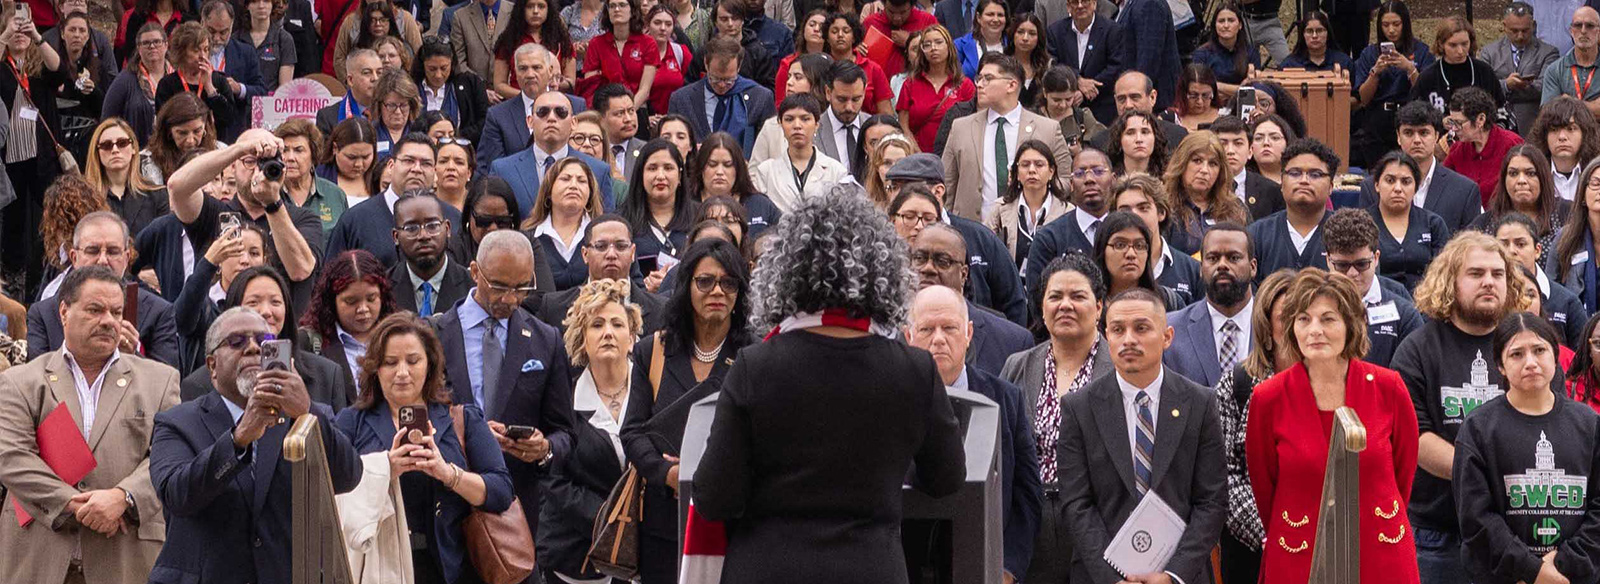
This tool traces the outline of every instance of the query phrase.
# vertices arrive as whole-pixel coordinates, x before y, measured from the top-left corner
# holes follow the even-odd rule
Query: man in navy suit
[[[1123,64],[1129,69],[1140,71],[1155,81],[1158,93],[1154,111],[1165,111],[1171,106],[1176,93],[1181,64],[1172,11],[1166,3],[1158,0],[1119,0],[1116,21],[1124,27],[1124,35],[1127,39]]]
[[[300,376],[288,370],[261,370],[261,344],[270,331],[264,319],[249,308],[235,307],[216,318],[206,336],[206,358],[215,392],[156,414],[149,459],[150,476],[167,518],[166,541],[150,574],[150,582],[186,582],[290,584],[293,471],[280,452],[292,421],[306,413],[315,414],[319,425],[334,493],[353,491],[364,472],[361,460],[346,434],[334,429],[332,409],[312,401]]]
[[[674,91],[670,98],[668,112],[684,116],[693,128],[695,135],[705,137],[716,131],[728,132],[740,143],[747,159],[752,152],[755,139],[765,120],[774,115],[775,104],[772,92],[749,79],[739,75],[742,48],[734,39],[718,37],[707,41],[704,48],[707,68],[705,78]]]
[[[1074,209],[1047,224],[1035,234],[1027,259],[1022,267],[1023,276],[1030,290],[1038,284],[1028,276],[1029,271],[1037,272],[1044,269],[1052,260],[1071,251],[1092,255],[1092,242],[1100,222],[1108,212],[1111,186],[1115,179],[1109,157],[1102,151],[1086,147],[1075,158],[1069,174]]]
[[[1079,73],[1081,91],[1086,105],[1102,124],[1111,124],[1117,113],[1111,89],[1126,65],[1123,61],[1123,27],[1115,20],[1098,18],[1095,0],[1067,0],[1071,17],[1047,25],[1048,49],[1056,61],[1068,65]]]
[[[211,53],[208,57],[213,69],[225,73],[236,102],[236,111],[250,111],[252,97],[267,95],[255,49],[242,41],[233,38],[235,18],[233,3],[226,0],[207,0],[202,8],[202,23],[207,29],[210,41]],[[249,116],[235,116],[231,127],[219,129],[218,139],[227,142],[232,142],[247,128]]]
[[[612,197],[612,182],[610,168],[602,161],[571,148],[568,143],[573,127],[572,117],[575,113],[567,96],[557,91],[547,91],[532,100],[532,118],[533,140],[531,147],[525,146],[516,153],[493,161],[489,166],[489,174],[506,179],[525,218],[533,208],[543,176],[558,160],[575,156],[587,165],[597,180],[604,208],[608,211],[616,207]]]
[[[418,195],[431,196],[435,181],[436,148],[426,135],[419,132],[411,132],[401,137],[391,151],[394,161],[395,179],[386,191],[352,207],[344,213],[329,235],[325,259],[330,260],[346,250],[366,249],[385,265],[393,265],[399,258],[394,241],[395,205],[402,196]],[[460,221],[460,214],[453,207],[445,206],[444,217],[454,223]]]
[[[393,238],[403,260],[395,262],[388,275],[397,308],[414,312],[425,317],[448,310],[457,302],[465,297],[472,284],[469,270],[457,262],[452,262],[446,252],[447,241],[451,234],[453,222],[445,216],[446,205],[435,196],[401,196],[395,203]]]
[[[1248,232],[1244,227],[1233,223],[1218,223],[1203,237],[1201,253],[1201,270],[1206,292],[1205,300],[1168,314],[1167,323],[1174,331],[1174,347],[1163,354],[1163,363],[1168,369],[1206,387],[1215,387],[1222,374],[1231,373],[1233,366],[1243,362],[1252,347],[1253,284],[1256,265]]]
[[[455,404],[477,404],[483,411],[504,453],[506,464],[532,533],[537,533],[541,497],[540,478],[559,465],[572,447],[573,399],[569,363],[560,334],[517,306],[532,290],[535,257],[528,238],[517,231],[503,230],[490,233],[480,243],[475,260],[469,267],[475,286],[453,309],[434,318],[447,364],[446,377]],[[533,434],[519,440],[508,437],[507,426],[529,426]]]
[[[341,99],[319,110],[316,115],[316,126],[325,138],[329,136],[338,123],[352,117],[362,117],[366,109],[372,105],[377,82],[382,68],[381,61],[376,52],[370,49],[354,49],[345,57],[344,63],[347,74],[347,94]]]
[[[966,390],[981,394],[998,404],[1000,413],[1001,505],[1003,516],[1003,567],[1009,582],[1026,573],[1031,560],[1044,498],[1032,425],[1024,408],[1021,390],[990,372],[972,366],[968,350],[970,341],[975,341],[974,321],[969,319],[971,305],[955,289],[941,285],[927,285],[914,298],[906,334],[908,344],[930,352],[948,391]],[[907,545],[917,545],[908,536]],[[946,229],[946,235],[960,238]]]
[[[967,246],[961,233],[952,226],[942,223],[933,223],[924,228],[910,247],[911,268],[920,276],[919,288],[924,290],[939,285],[959,292],[965,290],[968,276]],[[969,303],[968,311],[972,325],[970,350],[964,351],[966,362],[976,369],[992,375],[998,375],[1010,355],[1032,348],[1034,341],[1033,336],[1023,327],[1007,320],[1003,315],[988,308]]]
[[[1452,233],[1467,229],[1483,211],[1476,182],[1438,163],[1434,155],[1440,138],[1444,130],[1442,117],[1436,109],[1424,102],[1413,102],[1402,106],[1396,115],[1396,129],[1398,142],[1402,150],[1417,162],[1423,178],[1418,184],[1413,204],[1441,216]],[[1361,182],[1360,207],[1365,208],[1375,206],[1378,198],[1373,177],[1369,176]]]
[[[537,44],[530,43],[520,46],[513,55],[514,71],[522,92],[517,98],[505,100],[489,109],[476,150],[476,157],[479,168],[487,168],[497,160],[523,151],[529,146],[531,121],[534,116],[534,101],[547,88],[551,76],[557,73],[556,60],[550,52]],[[569,113],[574,115],[584,111],[585,105],[583,98],[567,95]]]

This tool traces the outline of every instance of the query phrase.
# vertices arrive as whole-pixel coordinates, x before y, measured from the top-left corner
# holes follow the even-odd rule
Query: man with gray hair
[[[271,331],[265,320],[250,308],[233,307],[215,318],[205,337],[205,359],[215,391],[157,414],[150,449],[150,476],[158,497],[169,513],[165,544],[155,563],[156,570],[182,574],[205,574],[209,581],[289,583],[293,472],[280,450],[292,422],[305,413],[317,415],[334,492],[343,493],[354,489],[363,474],[362,462],[347,435],[334,429],[332,408],[312,401],[300,375],[294,371],[262,368],[262,346]]]
[[[1534,18],[1534,8],[1529,3],[1519,0],[1508,4],[1501,21],[1506,35],[1481,49],[1480,57],[1490,65],[1499,79],[1507,99],[1507,105],[1523,134],[1531,129],[1539,112],[1542,88],[1542,73],[1547,66],[1561,58],[1561,52],[1537,36],[1538,24]]]
[[[520,45],[513,55],[513,72],[522,91],[517,97],[504,100],[489,108],[476,152],[479,168],[487,168],[495,160],[521,152],[530,145],[532,122],[538,117],[534,101],[549,88],[551,79],[560,73],[556,58],[546,48],[534,43]],[[586,102],[579,97],[565,93],[567,114],[559,117],[563,119],[584,111]]]
[[[119,318],[116,323],[118,344],[121,351],[141,355],[177,368],[181,364],[175,320],[170,304],[158,295],[140,286],[138,290],[138,306],[133,308],[133,321]],[[110,211],[98,211],[85,216],[76,224],[71,248],[68,252],[69,271],[92,266],[106,267],[124,281],[131,256],[132,240],[122,219]],[[64,335],[59,310],[60,300],[52,287],[43,292],[49,296],[30,306],[27,315],[28,334],[27,357],[29,361],[62,346]]]
[[[356,49],[347,54],[344,60],[346,75],[347,93],[345,97],[317,111],[316,125],[323,136],[329,136],[336,125],[348,118],[362,116],[367,108],[373,105],[374,93],[382,66],[381,60],[373,49]]]
[[[460,303],[432,319],[443,349],[447,382],[453,393],[452,402],[480,407],[500,446],[531,530],[537,533],[541,497],[540,478],[558,466],[572,447],[573,398],[569,363],[560,334],[518,306],[534,289],[535,258],[530,240],[518,231],[502,230],[487,234],[479,245],[476,258],[468,267],[475,286]]]

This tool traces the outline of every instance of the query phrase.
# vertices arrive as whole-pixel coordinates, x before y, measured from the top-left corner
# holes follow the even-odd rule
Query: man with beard
[[[472,285],[468,269],[450,261],[445,251],[446,241],[451,231],[452,221],[444,216],[444,204],[428,190],[405,192],[395,203],[392,237],[404,261],[395,263],[388,276],[398,308],[415,312],[424,317],[448,310],[465,295]]]
[[[1377,275],[1380,263],[1379,228],[1369,212],[1355,208],[1345,208],[1333,213],[1324,224],[1324,237],[1329,271],[1346,275],[1353,280],[1357,291],[1361,292],[1367,313],[1367,333],[1371,345],[1363,360],[1384,367],[1390,367],[1392,358],[1400,342],[1423,325],[1423,319],[1410,299],[1409,292],[1397,281]]]
[[[913,300],[906,336],[909,345],[926,350],[931,354],[947,390],[975,392],[992,400],[999,406],[1002,491],[1004,582],[1015,582],[1018,574],[1025,574],[1031,558],[1044,497],[1032,429],[1024,407],[1021,389],[990,372],[973,366],[969,343],[976,343],[976,321],[968,318],[982,311],[963,298],[958,289],[929,281],[929,261],[917,262],[919,251],[912,251],[913,267],[922,272],[922,287]],[[917,545],[931,536],[925,522],[909,521],[903,539],[912,566],[924,565],[929,545]],[[960,235],[946,225],[934,224],[946,243],[961,244]],[[926,228],[917,239],[919,246],[930,233]],[[1006,325],[998,316],[990,316]]]
[[[541,502],[540,478],[560,465],[571,448],[571,429],[573,425],[573,387],[561,334],[518,306],[533,291],[534,253],[530,239],[517,231],[501,230],[485,235],[469,268],[474,286],[463,301],[433,319],[444,355],[447,385],[452,389],[452,403],[476,405],[481,409],[502,450],[517,495],[532,533],[536,534]],[[507,436],[507,425],[533,426],[532,435],[517,440]]]
[[[205,338],[206,362],[215,391],[156,415],[154,433],[150,447],[150,475],[157,495],[168,512],[167,541],[155,563],[155,572],[203,578],[208,582],[290,583],[292,497],[292,468],[280,455],[286,434],[298,415],[315,413],[323,439],[331,481],[336,494],[353,490],[363,474],[362,462],[346,434],[333,428],[333,410],[311,399],[301,375],[280,369],[261,371],[261,345],[270,331],[265,319],[247,307],[234,307],[215,318]]]
[[[396,223],[395,207],[401,193],[428,192],[430,197],[435,184],[437,146],[422,132],[409,132],[400,138],[389,153],[394,161],[391,170],[393,179],[387,190],[349,208],[329,234],[326,258],[331,259],[346,250],[365,249],[387,266],[400,260],[393,242],[393,227]],[[447,205],[444,209],[444,217],[454,222],[460,220],[460,213]]]
[[[1229,372],[1248,355],[1252,347],[1253,286],[1256,264],[1246,229],[1238,224],[1225,222],[1214,225],[1203,238],[1201,253],[1201,273],[1206,292],[1205,300],[1168,314],[1166,323],[1174,329],[1174,347],[1163,355],[1163,362],[1171,370],[1205,387],[1215,387],[1223,372]]]
[[[910,247],[910,265],[919,277],[919,290],[940,285],[959,292],[966,288],[969,267],[963,259],[967,257],[967,246],[960,232],[945,223],[935,223],[925,226]],[[999,312],[969,302],[966,311],[972,324],[970,347],[964,347],[966,363],[990,375],[998,375],[1010,355],[1028,349],[1034,344],[1032,335],[1023,327],[1007,320]]]
[[[1422,580],[1426,584],[1469,581],[1462,568],[1462,543],[1451,482],[1456,435],[1466,417],[1477,407],[1504,394],[1506,385],[1493,348],[1493,332],[1503,315],[1523,309],[1523,280],[1514,276],[1515,263],[1492,237],[1474,230],[1458,234],[1437,256],[1415,291],[1418,310],[1428,318],[1422,327],[1401,341],[1391,362],[1409,389],[1418,419],[1419,439],[1418,470],[1407,512],[1412,522]],[[1552,378],[1552,390],[1563,395],[1563,375]]]
[[[1027,258],[1022,267],[1022,274],[1030,290],[1039,284],[1029,277],[1029,268],[1033,267],[1035,271],[1041,270],[1054,259],[1072,251],[1092,256],[1092,242],[1101,221],[1110,210],[1109,195],[1114,177],[1109,157],[1101,150],[1086,147],[1074,159],[1069,175],[1072,201],[1076,208],[1046,225],[1036,233]]]
[[[1257,281],[1281,269],[1297,270],[1308,267],[1327,269],[1321,226],[1328,215],[1328,204],[1332,193],[1334,176],[1340,164],[1340,159],[1330,148],[1314,138],[1306,138],[1289,145],[1283,155],[1283,169],[1285,210],[1255,221],[1248,229],[1253,243],[1257,260]]]

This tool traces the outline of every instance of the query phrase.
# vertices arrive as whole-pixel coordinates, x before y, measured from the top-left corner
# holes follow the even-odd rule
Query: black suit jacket
[[[444,276],[441,287],[436,291],[433,306],[433,314],[444,313],[465,297],[474,286],[468,268],[459,262],[449,261],[444,267]],[[397,261],[391,269],[388,276],[397,308],[414,312],[418,310],[419,299],[412,283],[408,265],[405,261]],[[421,316],[433,316],[429,314]]]
[[[1484,212],[1476,182],[1436,162],[1426,198],[1421,207],[1440,216],[1453,233],[1466,229]],[[1364,208],[1375,206],[1378,199],[1373,176],[1369,176],[1361,182],[1360,206]]]
[[[160,288],[159,295],[168,302],[175,302],[185,282],[185,267],[183,257],[183,224],[171,213],[156,218],[136,236],[134,245],[137,255],[128,272],[136,274],[146,268],[152,269],[156,274]],[[193,262],[203,258],[204,250],[197,250]],[[188,269],[195,268],[191,264]]]
[[[1285,209],[1281,185],[1255,172],[1246,170],[1245,183],[1246,204],[1252,219],[1264,218]]]
[[[241,458],[233,443],[233,419],[221,396],[214,392],[156,415],[149,462],[150,475],[167,517],[167,545],[163,546],[150,575],[150,582],[174,584],[192,582],[287,584],[291,582],[292,476],[290,464],[279,455],[290,425],[281,423],[267,430]],[[363,474],[363,465],[349,438],[333,426],[333,411],[319,403],[312,403],[311,412],[318,418],[334,491],[340,494],[354,489]]]
[[[329,359],[304,350],[296,350],[294,354],[294,366],[306,384],[309,397],[315,402],[327,406],[335,413],[349,406],[353,401],[356,393],[348,378],[348,374],[344,368]],[[189,402],[216,393],[209,368],[202,363],[196,370],[182,379],[180,383],[180,394],[182,401]]]
[[[564,334],[566,328],[563,322],[570,308],[583,288],[579,286],[544,295],[536,310],[540,320]],[[660,329],[665,315],[665,299],[649,292],[636,283],[631,285],[629,300],[641,308],[644,328],[640,336],[646,336]],[[523,310],[531,310],[529,302],[524,301]]]
[[[1117,374],[1102,376],[1061,400],[1062,420],[1057,458],[1060,477],[1082,477],[1061,482],[1065,518],[1075,551],[1071,580],[1075,582],[1117,582],[1123,577],[1102,558],[1112,538],[1143,497],[1137,492],[1128,429],[1132,422],[1125,413]],[[1228,511],[1225,461],[1218,408],[1212,392],[1171,371],[1164,372],[1155,417],[1155,438],[1149,491],[1158,496],[1187,523],[1175,553],[1164,568],[1188,584],[1211,584],[1210,550],[1217,544]]]
[[[587,553],[591,545],[594,521],[603,503],[621,477],[624,469],[617,459],[610,434],[590,424],[589,420],[595,411],[575,411],[571,451],[561,465],[546,475],[542,481],[546,497],[540,513],[540,530],[535,538],[537,558],[541,568],[565,574],[599,577],[592,567],[585,571]]]
[[[171,304],[154,293],[140,287],[139,294],[137,327],[146,357],[178,369],[181,361],[178,336]],[[53,296],[31,305],[27,313],[28,335],[28,361],[61,347],[64,339],[59,310],[59,296]]]
[[[363,249],[370,252],[383,264],[390,265],[399,261],[399,253],[393,235],[395,225],[393,213],[381,192],[348,209],[328,235],[323,262],[331,261],[344,251],[356,249]],[[461,225],[461,213],[450,205],[441,205],[444,217],[454,225]]]
[[[484,79],[469,71],[461,70],[451,76],[448,82],[454,89],[460,118],[457,123],[457,136],[477,144],[481,135],[489,107]]]
[[[555,329],[538,321],[520,308],[509,319],[498,387],[484,390],[499,392],[494,409],[485,411],[485,419],[512,425],[526,425],[538,428],[549,442],[553,457],[549,465],[559,465],[571,449],[571,432],[573,425],[573,386],[568,359],[561,336]],[[445,355],[447,385],[451,388],[453,404],[478,404],[472,392],[459,312],[461,302],[456,307],[432,318]],[[537,534],[541,500],[540,480],[548,471],[545,465],[524,462],[507,454],[504,460],[532,532]]]
[[[1123,43],[1124,30],[1122,26],[1112,19],[1097,17],[1092,24],[1082,66],[1077,68],[1078,60],[1077,33],[1069,16],[1047,26],[1047,37],[1050,53],[1056,62],[1065,64],[1076,69],[1081,77],[1095,80],[1101,84],[1096,98],[1085,104],[1102,124],[1110,124],[1116,117],[1116,108],[1112,89],[1118,76],[1125,70]]]
[[[1036,232],[1031,246],[1026,264],[1032,273],[1025,270],[1023,274],[1027,290],[1031,291],[1038,284],[1036,275],[1044,270],[1052,260],[1071,251],[1092,255],[1093,245],[1078,223],[1077,214],[1085,212],[1080,209],[1075,209],[1049,222]]]
[[[1025,328],[1008,320],[999,313],[968,301],[969,320],[973,323],[973,335],[966,354],[966,363],[973,369],[980,370],[991,375],[999,375],[1009,357],[1013,354],[1024,351],[1032,347],[1034,343],[1032,334]]]

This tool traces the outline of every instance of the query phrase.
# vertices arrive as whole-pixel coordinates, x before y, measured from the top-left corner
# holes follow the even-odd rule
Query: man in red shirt
[[[890,38],[895,48],[881,65],[885,75],[892,78],[906,69],[905,53],[909,38],[913,34],[939,22],[931,13],[916,8],[912,0],[886,0],[884,10],[869,16],[863,21],[863,25],[871,31],[876,31]],[[874,36],[869,33],[868,38]]]
[[[1442,165],[1475,181],[1479,187],[1482,204],[1487,209],[1498,184],[1500,168],[1506,152],[1524,140],[1515,133],[1494,125],[1496,106],[1492,97],[1481,88],[1467,87],[1456,91],[1450,98],[1445,125],[1455,141]]]

